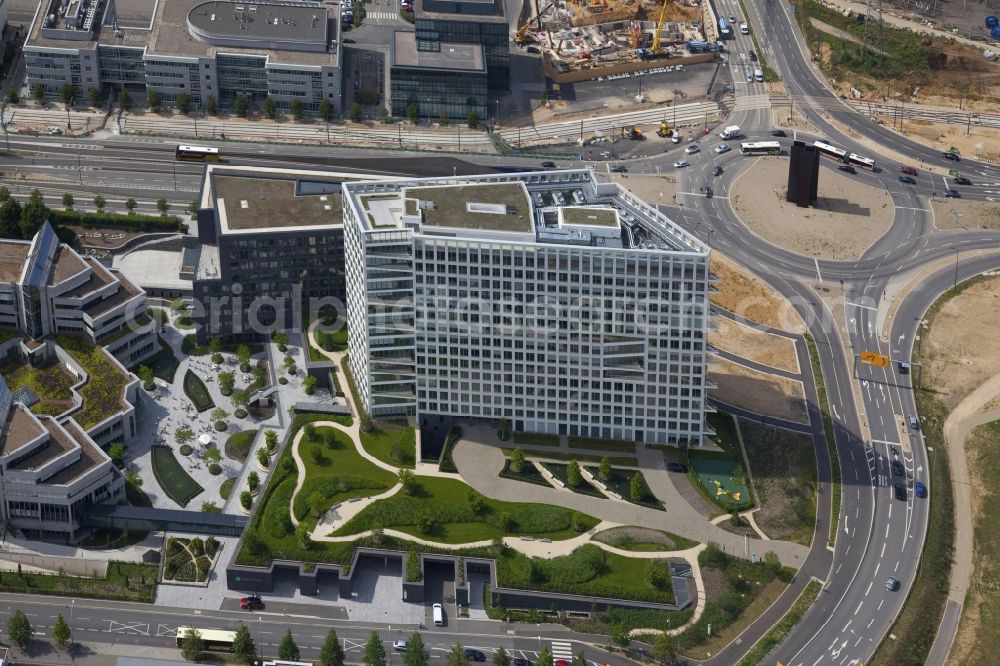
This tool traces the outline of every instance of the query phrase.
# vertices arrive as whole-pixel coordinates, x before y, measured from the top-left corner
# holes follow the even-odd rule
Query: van
[[[754,69],[754,78],[756,82],[764,83],[764,78],[761,68]]]
[[[742,135],[741,130],[739,126],[733,125],[725,128],[719,135],[721,139],[726,140],[737,138]]]
[[[909,424],[912,429],[919,430],[919,425],[918,420],[916,416],[909,416]]]
[[[444,626],[443,608],[441,603],[434,603],[432,608],[433,612],[433,622],[435,626]]]

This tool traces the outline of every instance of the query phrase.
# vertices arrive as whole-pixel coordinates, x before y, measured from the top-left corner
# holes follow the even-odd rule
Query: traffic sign
[[[873,352],[860,352],[860,358],[862,362],[871,365],[885,368],[889,367],[889,357]]]

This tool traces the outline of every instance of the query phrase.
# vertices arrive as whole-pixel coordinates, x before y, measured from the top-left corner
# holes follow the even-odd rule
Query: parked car
[[[718,176],[722,174],[723,173],[723,169],[721,166],[717,165],[713,167],[712,171],[712,175],[714,176]]]
[[[541,163],[541,167],[546,168],[557,168],[555,163],[551,161],[546,161]]]
[[[750,50],[748,53],[748,57],[750,61],[757,61],[758,57],[754,50]]]
[[[951,151],[942,153],[942,157],[948,160],[957,162],[961,161],[959,155]]]
[[[777,129],[770,132],[770,135],[774,137],[786,137],[787,135],[785,131],[780,129]]]
[[[916,180],[912,176],[904,175],[899,175],[898,178],[899,182],[906,184],[916,184]]]
[[[892,471],[894,476],[905,476],[905,471],[903,466],[901,462],[897,460],[893,460],[891,464]]]
[[[254,594],[241,598],[240,603],[241,609],[250,611],[259,610],[264,608],[264,604],[260,595]]]
[[[894,496],[897,500],[906,501],[907,499],[907,491],[906,486],[902,483],[896,482],[893,487],[894,489]]]
[[[681,473],[686,473],[687,469],[685,465],[680,463],[675,462],[671,462],[666,465],[668,471],[672,472]]]
[[[752,71],[748,71],[746,75],[746,78],[747,82],[753,82],[754,78],[753,72]]]
[[[916,481],[914,485],[914,490],[916,497],[921,498],[926,498],[927,494],[927,490],[925,484],[920,481]]]
[[[892,591],[896,591],[899,587],[900,584],[898,579],[894,576],[890,576],[886,581],[885,585],[887,590]]]
[[[899,166],[899,172],[906,175],[915,176],[917,175],[917,171],[914,167],[910,166]]]
[[[529,46],[525,49],[527,53],[536,54],[540,54],[541,52],[539,47],[535,46]]]
[[[952,179],[954,184],[967,186],[971,186],[973,183],[969,178],[962,176],[958,176]]]
[[[486,662],[486,655],[481,651],[476,649],[470,648],[465,648],[464,653],[471,661],[480,662]]]
[[[714,152],[718,154],[722,154],[730,151],[731,147],[727,144],[723,143],[719,143],[713,148]]]
[[[844,172],[851,174],[856,174],[857,172],[854,167],[850,165],[845,164],[838,166],[838,169]]]
[[[700,148],[697,144],[693,144],[685,147],[685,153],[691,155],[689,154],[694,154],[700,152]]]
[[[511,661],[511,666],[534,666],[530,660],[523,658],[513,658]]]
[[[690,163],[686,160],[682,159],[677,161],[673,163],[674,168],[681,168],[685,167],[690,166]]]
[[[622,165],[617,165],[613,167],[612,166],[611,171],[617,173],[624,173],[628,172],[628,168],[626,166]]]
[[[405,652],[407,648],[407,640],[394,640],[392,646],[393,650],[400,652]]]
[[[961,198],[959,191],[955,189],[950,188],[943,191],[943,196],[946,198]]]
[[[671,137],[671,142],[676,144],[681,142],[683,136],[677,130],[673,130]]]

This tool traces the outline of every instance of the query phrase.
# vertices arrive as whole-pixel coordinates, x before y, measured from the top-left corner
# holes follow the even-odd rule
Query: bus
[[[728,39],[732,36],[730,28],[726,18],[719,16],[719,35],[720,39]]]
[[[178,145],[174,154],[177,160],[183,160],[209,162],[220,162],[219,148],[199,146]]]
[[[855,153],[851,153],[848,157],[848,161],[849,163],[874,172],[875,166],[875,162],[871,159]]]
[[[781,151],[781,144],[776,141],[763,141],[761,142],[747,142],[741,143],[741,152],[745,155],[760,155],[765,154],[778,155]]]
[[[193,630],[197,631],[203,642],[203,649],[210,651],[223,651],[232,652],[236,634],[234,631],[184,627],[179,627],[176,632],[176,646],[182,649],[184,640],[188,633]]]
[[[836,147],[822,141],[816,141],[813,145],[825,156],[841,161],[846,161],[847,155],[848,155],[846,150]]]

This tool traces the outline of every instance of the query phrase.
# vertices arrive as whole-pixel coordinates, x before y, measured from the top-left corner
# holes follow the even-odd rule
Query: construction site
[[[717,21],[710,3],[696,0],[536,0],[533,15],[519,27],[514,40],[521,45],[535,45],[542,51],[546,74],[557,81],[581,81],[590,78],[713,60],[724,47],[717,39]]]

